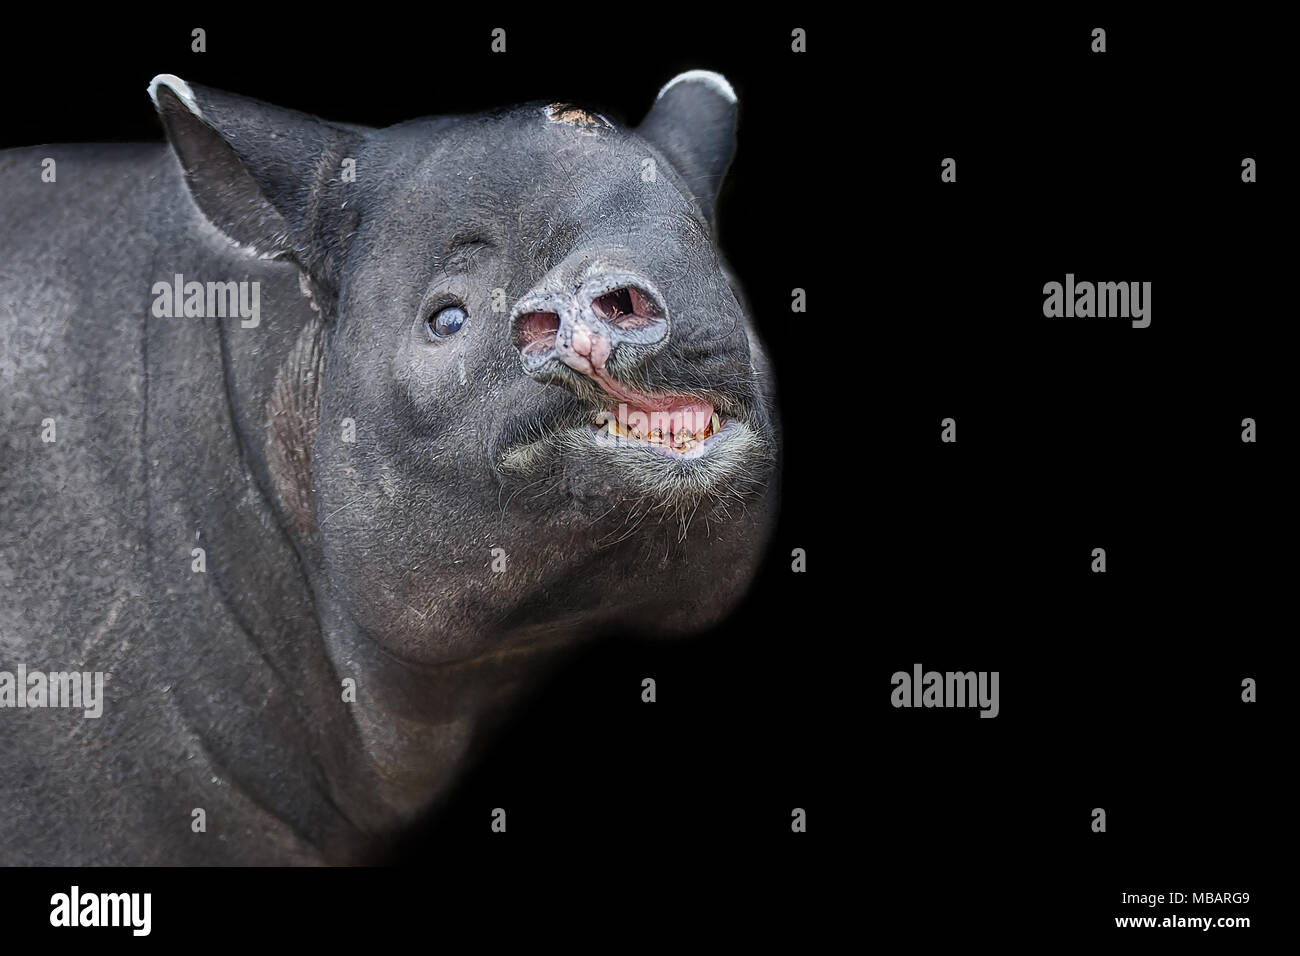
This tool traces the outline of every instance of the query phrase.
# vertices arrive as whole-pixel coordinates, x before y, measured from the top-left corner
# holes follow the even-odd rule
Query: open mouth
[[[699,450],[714,436],[723,430],[724,422],[711,404],[687,399],[669,399],[655,407],[630,406],[621,402],[617,410],[603,410],[597,413],[592,423],[595,428],[620,439],[649,446],[672,453],[682,454]]]
[[[696,494],[740,469],[758,466],[765,453],[765,426],[756,425],[745,397],[639,393],[634,397],[596,402],[557,390],[550,390],[507,417],[488,445],[493,462],[504,474],[532,475],[564,458],[572,468],[616,469],[608,474],[633,482],[684,482],[683,490]]]

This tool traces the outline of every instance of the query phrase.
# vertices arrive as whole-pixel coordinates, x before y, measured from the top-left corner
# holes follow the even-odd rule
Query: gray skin
[[[151,87],[169,144],[50,146],[0,152],[0,670],[107,672],[101,718],[72,709],[0,707],[0,864],[293,864],[373,861],[442,796],[491,729],[564,649],[598,633],[684,634],[725,616],[752,576],[775,510],[778,443],[768,362],[713,240],[712,204],[735,147],[736,101],[722,78],[693,72],[669,84],[635,130],[574,107],[537,103],[484,115],[424,119],[381,130],[344,126],[162,76]],[[714,407],[724,428],[687,456],[597,430],[595,422],[622,394],[672,407],[687,399]],[[157,316],[154,283],[258,281],[261,321]],[[455,334],[432,336],[428,321],[452,303],[469,317]],[[44,158],[56,160],[56,181],[41,181]],[[193,548],[204,548],[206,571],[194,571]],[[45,419],[55,420],[56,441],[42,441]]]

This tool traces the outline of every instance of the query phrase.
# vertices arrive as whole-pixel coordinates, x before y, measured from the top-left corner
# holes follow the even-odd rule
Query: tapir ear
[[[352,230],[346,228],[342,177],[343,159],[355,156],[364,133],[356,128],[341,128],[304,114],[235,95],[192,85],[172,75],[158,75],[148,87],[194,199],[208,219],[234,241],[267,258],[291,257],[326,286],[334,286],[331,264]]]
[[[653,106],[638,128],[638,133],[664,153],[684,179],[709,220],[722,182],[735,151],[737,116],[737,96],[728,81],[718,73],[702,70],[690,70],[675,77],[661,89]]]

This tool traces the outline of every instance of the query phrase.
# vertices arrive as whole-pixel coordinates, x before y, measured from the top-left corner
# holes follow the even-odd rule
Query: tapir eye
[[[467,318],[466,312],[458,306],[448,306],[443,308],[429,318],[428,325],[431,337],[447,337],[453,335],[461,329]]]

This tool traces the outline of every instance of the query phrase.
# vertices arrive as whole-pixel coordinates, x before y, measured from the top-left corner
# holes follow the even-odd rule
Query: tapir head
[[[768,364],[713,241],[713,204],[734,150],[737,104],[731,86],[717,74],[694,70],[667,83],[640,126],[627,128],[585,108],[542,102],[481,115],[418,120],[379,131],[339,125],[161,76],[150,87],[194,201],[210,222],[251,255],[291,260],[319,310],[283,361],[268,404],[266,436],[245,436],[260,448],[276,508],[307,555],[318,596],[394,656],[419,663],[447,662],[612,624],[672,633],[713,622],[736,600],[753,571],[773,512],[777,441]]]

